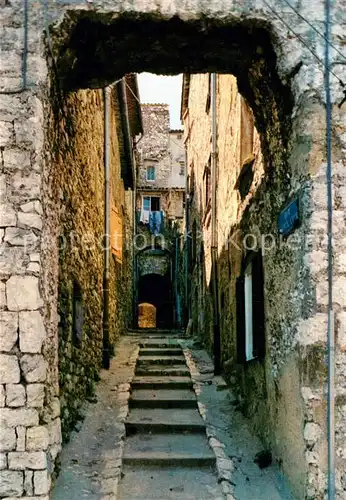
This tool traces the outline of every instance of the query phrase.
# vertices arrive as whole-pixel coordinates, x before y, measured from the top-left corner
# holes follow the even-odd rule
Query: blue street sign
[[[299,211],[299,206],[298,199],[296,198],[286,206],[280,214],[278,218],[278,230],[281,235],[286,236],[292,232],[299,224],[300,220]]]

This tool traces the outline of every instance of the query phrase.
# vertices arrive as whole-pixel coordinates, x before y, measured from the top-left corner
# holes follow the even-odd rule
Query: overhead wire
[[[289,24],[284,20],[282,16],[280,16],[277,12],[266,0],[262,0],[263,2],[271,11],[288,29],[310,52],[314,57],[323,67],[325,70],[325,62],[322,61],[316,53],[309,45],[304,38],[293,30]],[[345,84],[329,67],[329,72],[337,79],[342,87],[345,88]]]
[[[324,34],[319,30],[308,20],[287,0],[283,0],[286,5],[301,19],[306,23],[320,36],[328,43],[329,47],[333,48],[345,61],[346,63],[346,56],[336,47],[330,41],[325,34]]]

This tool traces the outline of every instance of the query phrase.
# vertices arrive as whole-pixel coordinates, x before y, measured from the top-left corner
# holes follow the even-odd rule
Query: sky
[[[142,73],[138,75],[139,90],[141,103],[162,103],[169,104],[170,114],[170,127],[173,129],[178,129],[183,128],[180,119],[181,94],[182,86],[182,75],[172,76],[168,76],[156,75],[148,73]]]

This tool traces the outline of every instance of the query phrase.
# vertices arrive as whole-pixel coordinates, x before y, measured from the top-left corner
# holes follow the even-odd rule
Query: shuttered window
[[[237,355],[239,364],[251,360],[255,358],[263,358],[265,354],[265,328],[264,305],[264,290],[262,255],[258,252],[250,255],[244,268],[243,273],[238,279],[236,285],[237,309]]]

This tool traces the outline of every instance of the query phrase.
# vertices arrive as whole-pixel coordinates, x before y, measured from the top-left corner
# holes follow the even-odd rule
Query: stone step
[[[176,348],[172,347],[174,348],[141,348],[139,352],[140,357],[153,356],[178,356],[183,355],[183,350],[179,347],[180,348]]]
[[[133,464],[146,465],[175,466],[196,466],[215,465],[216,461],[215,455],[209,446],[205,435],[199,434],[162,434],[158,435],[146,434],[137,434],[126,439],[124,451],[123,460],[124,465],[135,465]]]
[[[205,425],[197,409],[181,409],[174,411],[170,409],[149,409],[133,408],[127,418],[125,423],[127,435],[131,435],[137,432],[170,433],[193,432],[198,432],[205,433]]]
[[[141,375],[150,376],[188,376],[190,373],[188,368],[184,365],[142,365],[137,365],[136,369],[135,374],[139,376]]]
[[[118,490],[118,496],[119,500],[221,500],[224,498],[222,494],[221,488],[211,467],[193,467],[189,468],[169,467],[148,467],[125,466],[122,471],[123,477]]]
[[[129,402],[130,408],[196,408],[197,403],[195,393],[191,390],[186,389],[186,390],[173,389],[169,390],[162,389],[152,390],[140,389],[132,391],[132,393]]]
[[[149,355],[144,356],[143,357],[141,351],[137,360],[137,365],[150,365],[157,364],[168,365],[181,364],[186,365],[185,358],[183,355],[179,356],[173,355],[164,355],[148,356]]]
[[[131,382],[131,386],[133,390],[138,389],[177,389],[192,388],[192,381],[190,377],[186,376],[164,376],[160,377],[156,376],[135,376]]]
[[[181,348],[179,341],[179,339],[142,339],[139,343],[140,348]]]

